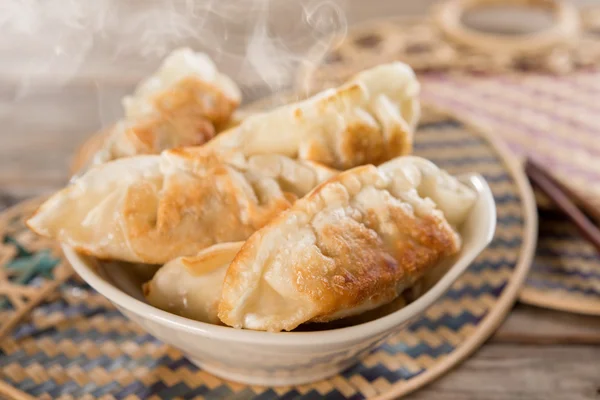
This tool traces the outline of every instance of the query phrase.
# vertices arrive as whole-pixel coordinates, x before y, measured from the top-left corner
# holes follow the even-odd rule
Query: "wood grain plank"
[[[408,397],[412,400],[453,400],[457,399],[468,400],[564,400],[585,400],[600,399],[600,346],[530,346],[492,343],[485,346],[472,357],[453,371],[432,384]]]
[[[545,309],[519,304],[515,308],[501,327],[491,339],[491,343],[530,344],[547,345],[551,344],[576,345],[588,344],[593,345],[600,345],[600,318],[590,316],[578,315],[564,312]]]

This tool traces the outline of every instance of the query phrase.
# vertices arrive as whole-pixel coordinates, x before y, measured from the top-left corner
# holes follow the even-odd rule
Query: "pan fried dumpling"
[[[193,255],[212,244],[244,240],[278,214],[322,181],[334,175],[336,171],[312,162],[292,160],[279,155],[263,155],[247,157],[237,153],[207,151],[199,147],[168,150],[162,154],[126,158],[95,166],[81,177],[46,201],[28,222],[29,227],[40,234],[59,240],[82,252],[99,258],[153,264],[163,264],[177,257]]]
[[[400,155],[408,154],[412,151],[413,134],[419,115],[419,84],[409,66],[399,62],[395,62],[363,71],[341,87],[324,91],[304,101],[287,105],[271,111],[250,116],[238,126],[222,133],[206,144],[213,148],[236,148],[248,155],[268,153],[280,154],[295,158],[317,161],[339,169],[345,169],[368,163],[378,164]]]
[[[188,318],[209,323],[217,324],[221,323],[217,316],[222,286],[227,268],[241,247],[243,242],[217,244],[204,250],[192,257],[180,257],[167,263],[154,275],[153,279],[144,285],[144,294],[149,304],[166,311]]]
[[[158,154],[163,150],[175,147],[200,145],[212,138],[215,134],[215,129],[226,124],[241,101],[241,91],[230,78],[219,72],[213,62],[206,54],[194,52],[186,47],[175,51],[168,56],[155,74],[139,84],[132,96],[124,97],[125,118],[114,125],[103,147],[95,156],[93,162],[99,163],[123,157],[144,154]]]
[[[469,187],[461,183],[456,179],[430,161],[417,156],[406,156],[397,158],[381,165],[379,168],[382,172],[388,175],[393,176],[400,174],[408,178],[412,187],[415,187],[420,197],[431,199],[442,212],[443,210],[444,216],[449,223],[457,228],[465,219],[476,199],[476,193]]]
[[[456,225],[460,224],[476,200],[476,193],[426,160],[414,157],[400,157],[379,167],[363,166],[344,172],[322,184],[248,239],[229,267],[225,279],[219,310],[220,320],[233,327],[272,331],[291,330],[306,322],[325,322],[358,314],[388,303],[413,284],[429,269],[459,250],[461,243],[459,235],[444,215],[448,214]],[[434,198],[423,197],[431,194]]]

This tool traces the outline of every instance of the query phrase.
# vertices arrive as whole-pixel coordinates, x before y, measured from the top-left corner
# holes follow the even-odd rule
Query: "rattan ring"
[[[456,43],[482,52],[489,53],[512,55],[544,52],[557,47],[570,45],[580,34],[580,18],[577,9],[571,4],[556,0],[451,0],[439,5],[434,13],[434,20],[445,35]],[[512,5],[522,7],[534,7],[540,9],[552,11],[554,21],[553,25],[547,29],[537,32],[514,36],[503,36],[479,31],[468,27],[463,23],[462,18],[465,13],[479,7],[495,6],[496,5]]]

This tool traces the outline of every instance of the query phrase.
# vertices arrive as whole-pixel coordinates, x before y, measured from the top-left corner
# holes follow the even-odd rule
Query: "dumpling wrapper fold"
[[[420,86],[411,68],[404,63],[397,62],[379,66],[359,73],[350,81],[336,89],[329,89],[301,102],[289,104],[273,110],[249,116],[236,127],[223,132],[207,143],[207,147],[237,149],[247,155],[270,153],[319,162],[337,169],[346,169],[365,164],[378,164],[398,156],[409,154],[412,148],[414,130],[420,114],[419,96]]]
[[[292,160],[278,155],[264,155],[245,157],[239,153],[207,151],[199,147],[169,150],[161,154],[125,158],[94,166],[80,178],[48,199],[27,222],[28,226],[37,233],[63,242],[83,253],[103,259],[111,259],[136,263],[163,264],[177,257],[197,254],[202,249],[217,243],[244,240],[321,182],[338,172],[312,162]]]
[[[355,186],[357,175],[364,179],[387,180],[379,183],[390,189],[396,200],[386,197],[390,204],[384,207],[375,207],[365,214],[381,213],[363,219],[364,227],[357,229],[357,222],[348,221],[336,228],[338,219],[345,213],[359,215],[361,204],[377,200],[373,188],[358,194],[354,212],[349,205],[336,210],[339,204],[331,202],[326,205],[334,216],[328,227],[329,217],[320,214],[314,218],[315,225],[325,237],[314,243],[315,237],[308,227],[301,228],[296,217],[281,216],[273,233],[262,233],[273,227],[267,226],[255,234],[261,242],[250,239],[245,250],[236,258],[244,242],[218,244],[202,251],[197,256],[178,258],[166,264],[145,287],[145,295],[151,305],[182,316],[204,322],[221,323],[218,313],[224,278],[231,263],[245,262],[248,253],[268,246],[264,268],[255,263],[252,269],[236,267],[229,274],[229,284],[243,288],[244,294],[227,292],[222,295],[227,303],[227,296],[246,296],[243,315],[251,322],[241,327],[266,330],[292,329],[294,325],[306,322],[324,322],[350,316],[371,318],[399,306],[398,295],[406,290],[413,291],[416,280],[435,270],[436,260],[455,251],[459,245],[459,239],[454,229],[464,221],[476,198],[475,192],[427,160],[415,157],[401,157],[382,165],[375,176],[372,171],[348,172],[342,182],[350,180],[349,187]],[[328,294],[325,305],[338,304],[326,315],[315,316],[322,294]],[[333,178],[334,183],[323,183],[316,197],[323,201],[331,184],[339,185],[338,179]],[[327,246],[327,257],[319,255],[320,250],[314,246]],[[396,220],[389,216],[393,207],[399,207]],[[260,315],[264,325],[251,324]],[[269,235],[276,237],[272,243],[263,242]],[[323,288],[329,279],[334,289]],[[286,321],[287,326],[277,325],[278,321]],[[348,275],[357,278],[346,283]],[[386,232],[379,235],[373,228]],[[362,241],[360,233],[368,232]]]
[[[227,268],[243,244],[243,242],[215,244],[194,256],[177,258],[162,266],[150,281],[143,286],[144,294],[149,304],[166,311],[198,321],[216,324],[222,324],[217,316],[222,287]]]
[[[101,149],[94,156],[92,162],[96,164],[124,157],[146,154],[157,154],[164,150],[176,147],[200,145],[211,139],[219,128],[228,122],[241,100],[241,92],[235,83],[227,76],[219,72],[211,59],[205,53],[196,53],[188,48],[181,48],[172,52],[153,75],[140,83],[133,94],[122,99],[126,116],[114,125],[110,130]]]
[[[235,257],[226,273],[218,315],[221,321],[233,327],[269,331],[291,330],[306,322],[325,322],[359,314],[390,302],[446,257],[453,255],[460,249],[460,238],[455,228],[463,221],[476,199],[476,192],[426,160],[416,157],[401,157],[377,167],[363,166],[344,172],[322,184],[249,238]]]

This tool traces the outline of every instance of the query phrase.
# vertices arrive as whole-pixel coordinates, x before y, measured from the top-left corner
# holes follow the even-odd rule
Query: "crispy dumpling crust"
[[[57,239],[84,253],[100,258],[154,264],[162,264],[180,256],[193,255],[212,244],[244,240],[322,181],[333,175],[337,172],[311,162],[297,161],[275,155],[256,156],[247,158],[238,153],[205,151],[201,148],[187,148],[168,151],[159,156],[138,156],[111,162],[94,167],[79,179],[47,200],[28,222],[29,227],[39,234]]]
[[[219,318],[228,325],[238,328],[274,331],[291,330],[306,322],[325,322],[364,312],[394,300],[401,292],[419,279],[425,271],[460,249],[460,238],[431,200],[420,198],[417,192],[418,177],[403,175],[401,169],[394,169],[394,176],[373,166],[362,166],[343,173],[322,184],[248,239],[228,269],[219,306]],[[444,179],[455,179],[447,175]]]
[[[407,65],[397,62],[376,67],[357,74],[352,80],[336,89],[326,90],[306,100],[248,117],[236,127],[222,133],[206,145],[215,148],[236,148],[246,155],[270,153],[282,154],[290,157],[316,161],[338,169],[345,169],[368,163],[378,164],[400,155],[409,154],[412,149],[413,135],[420,111],[418,98],[419,85],[412,70]]]
[[[126,117],[114,125],[102,149],[96,154],[94,162],[99,163],[123,157],[145,154],[157,154],[164,150],[175,147],[200,145],[211,139],[222,127],[226,126],[231,116],[240,103],[241,97],[239,89],[228,77],[219,73],[208,56],[185,49],[178,49],[171,54],[156,73],[138,86],[134,95],[124,98]]]
[[[109,149],[111,159],[142,154],[157,154],[164,150],[176,147],[201,145],[214,137],[217,127],[226,123],[238,104],[225,96],[215,87],[196,78],[190,77],[179,82],[172,88],[153,99],[155,106],[156,113],[141,119],[132,124],[117,125],[113,128],[116,135],[120,135],[120,139],[111,143],[114,145]],[[127,142],[126,146],[120,140]]]

